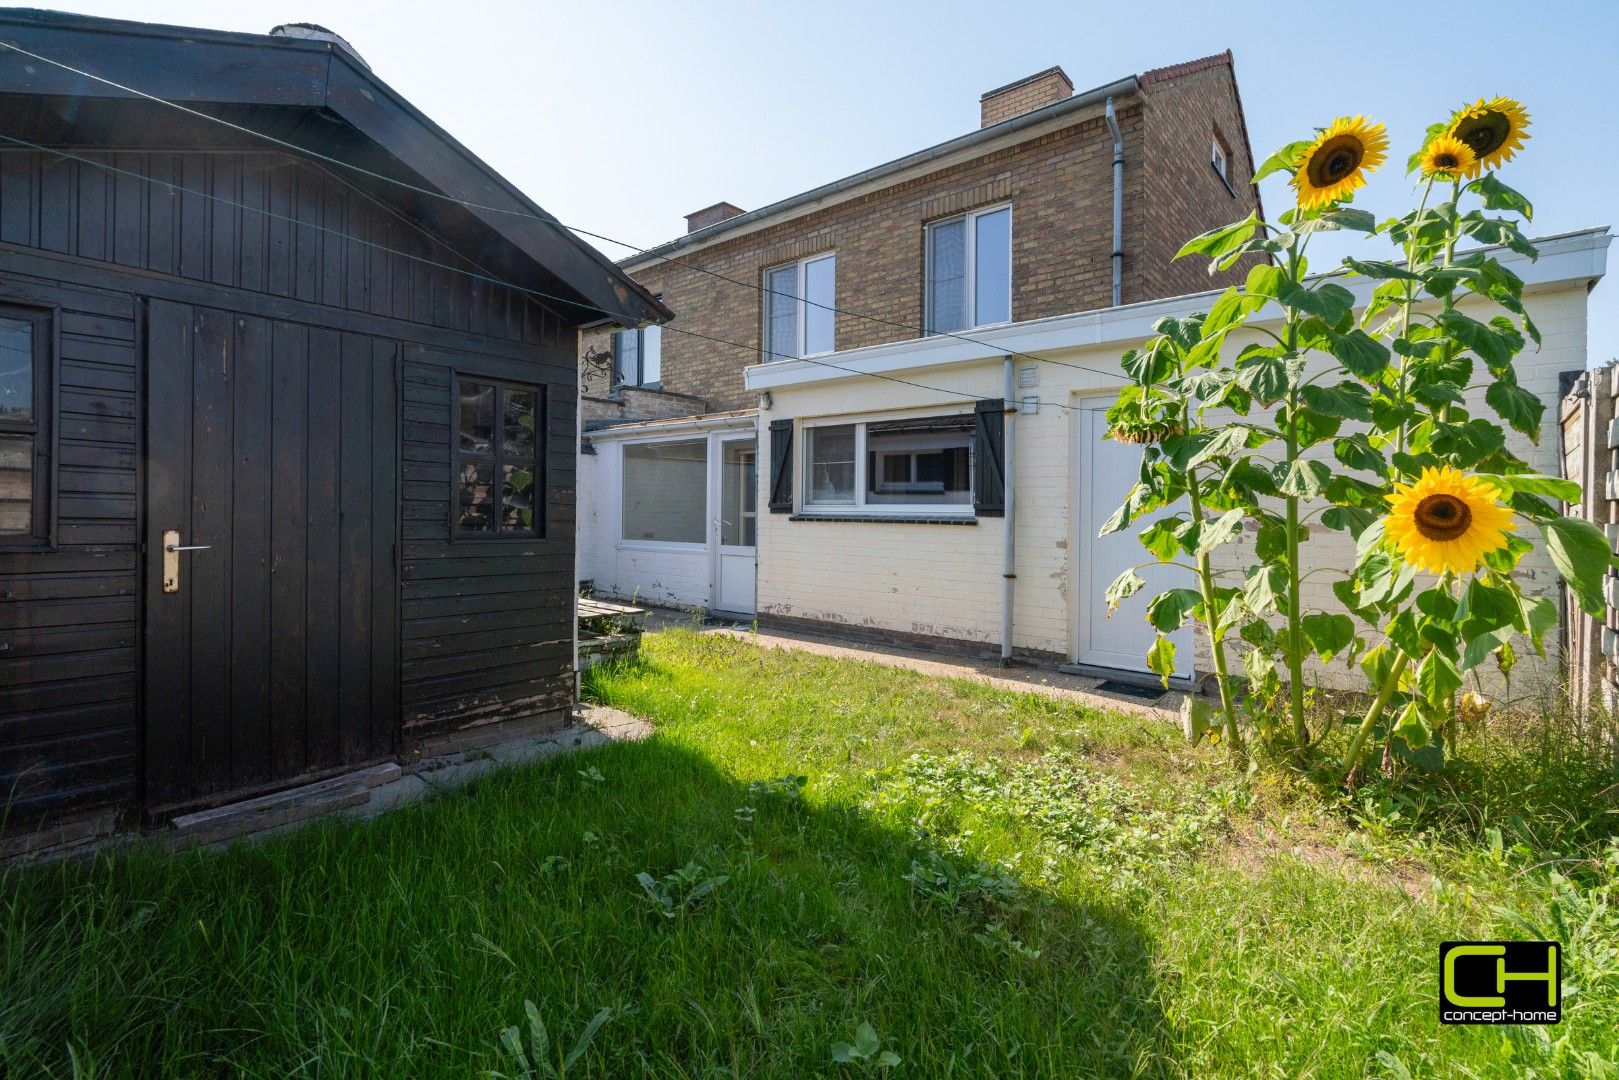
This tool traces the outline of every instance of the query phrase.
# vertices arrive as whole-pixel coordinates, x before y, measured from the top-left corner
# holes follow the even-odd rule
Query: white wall
[[[972,526],[790,521],[786,514],[760,513],[758,595],[759,612],[986,643],[999,642],[1004,521],[989,517]],[[1072,596],[1074,557],[1091,538],[1076,534],[1073,500],[1077,418],[1064,408],[1042,407],[1037,415],[1017,416],[1017,558],[1015,646],[1073,657],[1075,604],[1101,604],[1102,581],[1093,597]],[[906,368],[900,377],[956,392],[948,395],[864,376],[771,387],[772,407],[760,416],[760,460],[769,463],[768,421],[871,413],[878,410],[951,407],[1002,394],[1000,357],[933,368]],[[1586,367],[1586,291],[1584,279],[1532,290],[1526,302],[1545,339],[1539,351],[1531,345],[1517,360],[1520,383],[1548,404],[1539,445],[1509,432],[1509,445],[1539,472],[1558,472],[1556,421],[1560,371]],[[1119,355],[1131,342],[1042,350],[1038,386],[1017,391],[1066,405],[1119,387]],[[1559,581],[1542,548],[1523,560],[1518,573],[1526,593],[1558,599]],[[1353,566],[1354,544],[1346,534],[1321,531],[1308,549],[1316,567],[1343,568]],[[1219,569],[1239,576],[1251,557],[1251,535],[1220,551]],[[1329,574],[1321,572],[1305,582],[1306,604],[1336,610]],[[1341,666],[1332,671],[1314,670],[1313,678],[1325,684],[1358,685]],[[1199,637],[1197,671],[1210,671],[1207,643]],[[768,469],[760,468],[761,508],[768,502]],[[1471,405],[1475,416],[1491,418],[1480,393]],[[1233,353],[1256,336],[1249,333],[1229,345]]]

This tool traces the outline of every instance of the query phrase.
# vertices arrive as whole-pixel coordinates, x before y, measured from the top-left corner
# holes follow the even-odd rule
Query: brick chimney
[[[981,127],[986,127],[1064,100],[1073,94],[1073,83],[1058,65],[987,92],[981,96]]]
[[[742,209],[726,201],[722,201],[685,216],[689,234],[744,213]]]

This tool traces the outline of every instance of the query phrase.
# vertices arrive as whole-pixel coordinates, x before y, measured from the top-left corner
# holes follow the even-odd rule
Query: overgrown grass
[[[1187,751],[1171,726],[963,682],[932,680],[879,666],[767,650],[717,635],[672,631],[646,637],[642,664],[591,672],[591,695],[656,721],[654,739],[514,770],[366,825],[325,825],[221,854],[123,854],[90,864],[5,872],[0,887],[0,1074],[21,1075],[465,1076],[523,1068],[501,1031],[532,1058],[526,1000],[549,1037],[540,1057],[556,1067],[606,1008],[568,1076],[798,1077],[887,1071],[911,1076],[1600,1076],[1619,1056],[1619,854],[1605,854],[1619,828],[1599,753],[1575,760],[1551,742],[1499,732],[1498,762],[1421,785],[1379,783],[1345,806],[1276,771],[1235,779],[1216,753]],[[1568,945],[1565,1023],[1552,1029],[1441,1028],[1434,984],[1441,939],[1557,935]]]

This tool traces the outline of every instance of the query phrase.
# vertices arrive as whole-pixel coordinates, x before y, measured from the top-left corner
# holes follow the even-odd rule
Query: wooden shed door
[[[398,726],[396,346],[392,341],[222,311],[153,300],[148,319],[144,739],[148,810],[291,783],[304,776],[383,757],[392,751]],[[165,534],[179,534],[177,579],[165,583]]]

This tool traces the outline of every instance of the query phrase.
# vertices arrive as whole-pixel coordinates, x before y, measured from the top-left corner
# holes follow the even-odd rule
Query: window
[[[1234,197],[1237,194],[1230,177],[1230,150],[1220,132],[1215,129],[1211,142],[1210,160],[1211,166],[1218,177],[1229,193]]]
[[[856,423],[806,426],[806,511],[864,510],[926,507],[942,513],[969,512],[972,506],[974,422],[969,413]]]
[[[50,389],[49,369],[50,321],[47,312],[0,304],[0,541],[40,542],[49,539]]]
[[[1011,207],[1002,206],[932,223],[926,230],[926,284],[927,332],[946,333],[1011,321]]]
[[[721,546],[756,547],[757,521],[757,481],[755,440],[728,440],[722,444],[721,511]]]
[[[652,325],[641,329],[620,331],[613,334],[614,375],[613,386],[656,387],[661,384],[661,326]]]
[[[829,353],[835,349],[835,262],[835,254],[829,253],[765,271],[764,318],[765,360],[770,361]]]
[[[463,376],[457,382],[456,442],[453,450],[455,499],[453,516],[456,535],[531,537],[543,534],[544,430],[543,424],[544,394],[540,388]]]
[[[707,497],[707,438],[669,442],[624,444],[622,451],[622,540],[629,541],[702,545],[706,543]]]

